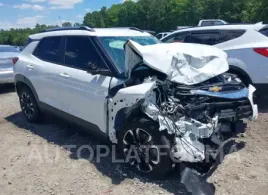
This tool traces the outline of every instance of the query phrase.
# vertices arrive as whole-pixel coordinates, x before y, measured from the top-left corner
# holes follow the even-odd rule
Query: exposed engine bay
[[[144,112],[153,119],[158,121],[160,125],[160,131],[167,130],[169,134],[175,135],[174,147],[173,149],[174,157],[185,162],[199,162],[204,160],[206,156],[205,145],[209,143],[219,146],[232,132],[232,127],[239,119],[256,117],[254,110],[250,93],[255,90],[251,85],[250,88],[251,92],[233,75],[224,74],[201,84],[189,86],[166,82],[159,85],[154,94],[155,94],[149,102],[144,108]]]
[[[245,118],[256,119],[258,111],[257,106],[253,102],[253,95],[255,88],[249,84],[248,88],[234,75],[224,73],[228,67],[225,53],[215,48],[209,48],[208,53],[214,52],[215,56],[206,56],[206,52],[200,53],[206,57],[198,56],[200,52],[194,56],[184,55],[180,53],[173,52],[177,46],[171,47],[169,45],[163,46],[156,46],[142,47],[130,42],[129,49],[136,52],[131,52],[127,58],[128,63],[133,64],[131,70],[128,74],[129,78],[115,94],[110,100],[108,105],[109,113],[108,127],[110,140],[115,143],[117,142],[116,136],[116,132],[118,128],[116,123],[119,112],[123,111],[126,116],[131,114],[133,110],[138,110],[151,119],[159,123],[159,129],[154,129],[157,131],[166,131],[172,138],[172,156],[182,162],[189,162],[191,163],[202,162],[207,158],[206,147],[208,145],[216,151],[221,145],[232,133],[234,124],[239,120]],[[166,56],[167,66],[160,72],[161,64],[158,65],[153,55],[155,47],[160,47],[161,52],[165,54],[161,58]],[[207,46],[197,46],[206,51]],[[150,69],[137,68],[145,65]],[[204,65],[197,68],[199,62]],[[215,67],[211,72],[208,67]],[[185,76],[185,74],[182,70],[186,71],[189,74]],[[197,64],[191,66],[192,62]]]

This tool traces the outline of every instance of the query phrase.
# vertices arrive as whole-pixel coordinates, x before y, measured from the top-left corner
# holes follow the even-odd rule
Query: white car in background
[[[229,24],[229,23],[223,20],[219,19],[207,19],[205,20],[200,20],[198,24],[198,26],[211,26],[220,25],[224,25]]]
[[[228,62],[230,67],[229,72],[238,75],[241,80],[246,84],[254,84],[259,91],[264,91],[262,90],[268,89],[268,25],[261,23],[256,24],[238,25],[225,25],[201,27],[195,27],[176,31],[161,39],[162,42],[167,43],[179,42],[192,43],[211,45],[215,46],[225,51],[228,55]]]
[[[19,55],[20,51],[14,47],[13,46],[5,45],[0,45],[0,83],[10,83],[14,82],[13,65],[15,62],[17,58],[15,58]]]

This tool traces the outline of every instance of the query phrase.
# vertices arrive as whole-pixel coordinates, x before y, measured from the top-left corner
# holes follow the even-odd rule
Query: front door
[[[62,110],[74,116],[94,124],[98,126],[103,132],[106,132],[106,114],[107,112],[105,107],[106,103],[106,98],[108,95],[109,85],[111,77],[99,75],[92,75],[87,72],[88,64],[94,63],[102,68],[108,68],[102,60],[99,54],[96,50],[89,37],[75,36],[70,37],[66,37],[66,45],[64,54],[65,62],[65,66],[58,66],[57,72],[58,74],[58,84],[59,86],[58,97],[64,106]]]

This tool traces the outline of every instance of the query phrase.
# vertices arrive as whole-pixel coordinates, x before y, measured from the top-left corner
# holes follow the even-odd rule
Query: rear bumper
[[[3,71],[0,70],[0,83],[13,83],[14,81],[14,75],[13,70]]]

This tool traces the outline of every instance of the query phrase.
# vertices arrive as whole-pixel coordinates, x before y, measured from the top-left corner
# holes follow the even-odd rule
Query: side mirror
[[[88,68],[87,72],[93,75],[99,74],[105,76],[110,76],[112,77],[113,75],[110,70],[106,69],[100,69],[98,64],[96,63],[91,62],[88,64]]]
[[[99,74],[99,68],[97,64],[92,62],[91,61],[88,65],[88,71],[87,72],[91,73],[93,75]]]

